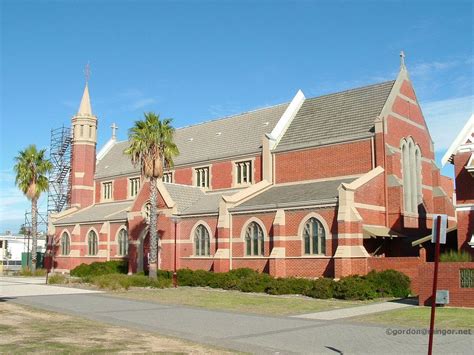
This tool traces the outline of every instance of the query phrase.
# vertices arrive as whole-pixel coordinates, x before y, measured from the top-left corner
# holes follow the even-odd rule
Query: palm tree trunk
[[[149,278],[153,279],[157,279],[158,252],[157,213],[157,183],[155,177],[150,177],[150,202],[151,206],[150,211],[150,224],[149,228],[150,236],[150,246],[149,269]]]
[[[32,201],[31,210],[31,216],[32,226],[31,230],[32,236],[31,260],[31,270],[33,273],[36,271],[37,257],[37,198],[33,197]]]

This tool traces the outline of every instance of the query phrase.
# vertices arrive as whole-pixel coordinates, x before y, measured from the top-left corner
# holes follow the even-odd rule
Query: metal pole
[[[436,295],[438,274],[438,270],[440,249],[440,237],[441,216],[437,216],[436,234],[435,255],[435,259],[434,274],[432,295],[431,316],[430,323],[429,342],[428,355],[432,355],[433,346],[434,326],[435,319],[436,301]]]
[[[174,233],[174,261],[173,280],[173,284],[174,288],[177,288],[177,228],[178,220],[175,220],[174,223],[175,228]]]

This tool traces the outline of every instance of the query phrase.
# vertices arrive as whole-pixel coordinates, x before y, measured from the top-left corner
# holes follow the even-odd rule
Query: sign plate
[[[449,290],[437,290],[436,293],[436,304],[449,304]]]
[[[445,214],[434,214],[433,217],[432,239],[432,243],[436,243],[437,237],[437,222],[438,216],[441,216],[440,235],[440,244],[446,244],[446,240],[447,220],[447,215]]]

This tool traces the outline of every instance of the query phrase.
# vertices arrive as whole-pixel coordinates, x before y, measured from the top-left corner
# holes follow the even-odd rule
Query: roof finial
[[[87,85],[91,74],[90,65],[90,63],[89,60],[85,67],[84,72],[86,85]]]
[[[115,140],[116,138],[116,131],[119,127],[114,123],[113,123],[110,128],[112,128],[112,139]]]
[[[406,69],[405,62],[405,54],[403,50],[400,53],[400,69]]]

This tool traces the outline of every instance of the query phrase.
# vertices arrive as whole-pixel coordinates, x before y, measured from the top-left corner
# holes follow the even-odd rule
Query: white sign
[[[441,218],[440,233],[440,244],[446,244],[446,239],[447,219],[447,215],[445,214],[434,214],[433,217],[432,239],[432,243],[436,243],[437,237],[437,222],[438,218],[436,217],[440,216]]]

